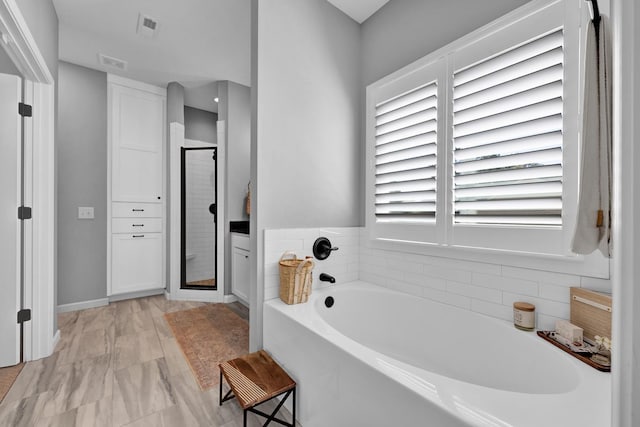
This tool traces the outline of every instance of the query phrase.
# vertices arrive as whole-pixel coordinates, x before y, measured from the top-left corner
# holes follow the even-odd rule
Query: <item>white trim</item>
[[[55,332],[52,324],[55,314],[54,306],[55,296],[53,287],[55,272],[55,182],[53,177],[55,173],[54,156],[54,115],[34,115],[33,154],[33,198],[34,212],[40,213],[33,216],[33,248],[38,250],[33,250],[33,284],[32,307],[35,312],[40,313],[38,319],[33,315],[32,326],[36,330]],[[47,110],[53,112],[55,103],[55,86],[35,82],[33,95],[34,105],[47,106]],[[34,335],[32,355],[35,360],[51,353],[55,346],[50,340],[47,333]]]
[[[52,349],[55,349],[57,345],[61,338],[61,333],[59,329],[58,329],[54,335],[52,341]]]
[[[166,87],[157,86],[126,78],[112,74],[108,73],[107,76],[107,80],[108,84],[115,84],[126,87],[140,90],[166,97],[167,95],[167,91]]]
[[[184,138],[184,142],[183,146],[187,148],[198,148],[217,147],[219,143],[212,143],[199,140],[190,139]]]
[[[615,344],[612,363],[612,425],[620,427],[631,427],[640,425],[640,367],[637,360],[640,355],[640,289],[637,283],[640,272],[640,231],[636,217],[640,211],[640,184],[637,167],[640,157],[637,141],[640,135],[637,119],[640,112],[640,79],[637,74],[640,61],[638,50],[640,46],[640,30],[637,23],[640,18],[640,7],[636,1],[613,0],[611,7],[611,23],[613,70],[613,187],[612,210],[614,217],[612,222],[613,232],[613,315],[612,340]]]
[[[217,121],[217,158],[216,162],[217,174],[217,186],[216,190],[217,196],[217,213],[216,224],[217,228],[216,233],[217,245],[216,264],[217,272],[216,277],[217,289],[216,293],[218,302],[223,301],[225,290],[225,258],[226,254],[225,247],[225,226],[227,219],[225,207],[226,205],[226,185],[227,181],[226,164],[226,121]]]
[[[126,300],[164,294],[166,290],[163,288],[159,288],[157,289],[144,290],[138,291],[125,293],[108,296],[108,301],[111,302]]]
[[[32,310],[32,321],[25,324],[25,360],[33,360],[49,356],[53,351],[59,332],[54,330],[55,238],[55,198],[54,143],[55,81],[25,21],[15,0],[0,0],[0,31],[8,41],[4,48],[24,78],[34,84],[27,84],[29,96],[33,96],[34,108],[31,128],[26,131],[32,136],[30,155],[31,173],[26,178],[29,183],[34,213],[30,226],[29,241],[26,245],[33,257],[27,260],[28,265],[25,300]]]
[[[24,78],[37,82],[54,85],[55,81],[24,19],[15,0],[0,0],[0,32],[8,38],[8,43],[4,45],[8,55],[13,61]]]
[[[82,310],[92,308],[100,307],[109,305],[109,298],[102,298],[98,299],[60,305],[57,306],[57,313],[61,313]]]
[[[165,294],[167,299],[177,301],[187,301],[210,302],[217,303],[221,302],[220,296],[218,291],[204,290],[183,289],[179,289],[170,293],[172,294]]]
[[[236,296],[232,294],[227,294],[229,295],[224,295],[223,300],[222,302],[226,304],[232,303],[237,301],[241,303],[246,306],[247,306],[247,304],[243,302]]]
[[[184,146],[185,136],[185,129],[183,124],[176,122],[169,123],[168,151],[170,159],[169,163],[169,192],[170,196],[169,205],[169,227],[168,232],[170,237],[169,258],[169,265],[168,290],[175,291],[180,288],[180,273],[181,265],[180,261],[181,251],[180,245],[181,229],[181,222],[180,195],[181,191],[180,180],[180,147]],[[166,298],[171,299],[170,293]]]
[[[24,299],[26,307],[35,311],[36,298],[41,296],[35,291],[34,272],[34,261],[41,255],[34,251],[39,237],[36,230],[36,214],[31,221],[24,221],[24,274],[25,292]],[[36,172],[34,161],[35,147],[34,129],[38,127],[42,118],[35,110],[31,122],[31,128],[27,124],[29,120],[25,121],[24,136],[23,174],[24,178],[24,205],[33,207],[35,213],[42,208],[34,205],[33,195],[34,187],[34,176]],[[35,346],[40,353],[40,340],[33,333],[35,321],[43,321],[42,316],[38,317],[32,316],[32,321],[24,323],[24,355],[26,360],[31,359]],[[34,97],[34,81],[24,80],[24,102],[37,107]],[[41,307],[42,312],[48,312],[47,307]],[[33,339],[27,339],[30,335]]]
[[[218,142],[212,143],[184,138],[185,130],[184,125],[178,122],[169,123],[169,181],[170,195],[169,206],[170,212],[169,231],[171,246],[169,250],[169,263],[170,267],[169,288],[171,292],[167,297],[168,299],[216,302],[222,302],[224,295],[225,259],[224,242],[224,228],[226,217],[224,213],[226,172],[225,165],[226,154],[224,140],[225,121],[217,121]],[[217,290],[189,290],[181,289],[181,253],[180,249],[181,235],[181,185],[180,181],[181,173],[180,151],[182,147],[190,148],[203,147],[217,147],[217,159],[216,163],[218,179],[217,187],[217,207],[218,217],[216,221],[217,254],[216,265],[217,269],[216,280],[219,286]]]

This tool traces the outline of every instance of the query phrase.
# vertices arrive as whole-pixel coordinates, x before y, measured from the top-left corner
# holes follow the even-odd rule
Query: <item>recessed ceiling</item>
[[[390,0],[327,0],[357,22],[362,23],[388,2]]]
[[[142,81],[162,86],[172,81],[178,81],[186,87],[188,92],[207,91],[187,98],[199,104],[191,106],[212,111],[218,110],[213,100],[218,91],[213,81],[228,80],[250,86],[250,0],[86,0],[53,0],[59,20],[59,58],[64,61]],[[152,38],[137,34],[140,15],[151,17],[157,22],[157,28]],[[99,54],[119,59],[127,63],[126,71],[100,64]]]

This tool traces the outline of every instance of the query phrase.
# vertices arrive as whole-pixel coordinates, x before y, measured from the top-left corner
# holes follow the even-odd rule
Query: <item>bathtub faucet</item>
[[[330,275],[325,273],[321,273],[319,277],[320,281],[324,281],[328,282],[332,284],[336,281],[334,277]]]

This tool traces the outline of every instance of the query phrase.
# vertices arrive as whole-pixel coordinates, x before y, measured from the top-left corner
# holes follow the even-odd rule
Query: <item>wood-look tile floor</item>
[[[242,426],[242,411],[234,400],[218,406],[218,388],[206,391],[200,390],[181,351],[164,318],[163,313],[198,307],[205,303],[169,301],[162,295],[112,303],[108,306],[60,314],[57,321],[62,336],[52,356],[36,361],[28,362],[0,406],[0,426],[111,426],[152,427],[173,426],[183,427],[196,426],[230,427]],[[249,414],[249,426],[261,426],[262,422],[254,414]],[[241,315],[249,314],[243,306],[239,304],[230,307]],[[284,409],[279,416],[289,419],[290,415]]]

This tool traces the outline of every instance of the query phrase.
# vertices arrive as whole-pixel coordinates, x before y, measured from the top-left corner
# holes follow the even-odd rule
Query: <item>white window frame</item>
[[[450,257],[605,278],[609,278],[609,260],[597,253],[585,257],[570,253],[570,244],[574,231],[578,197],[580,98],[582,83],[581,73],[582,41],[588,15],[580,0],[539,0],[531,2],[374,83],[367,87],[366,117],[366,227],[371,246],[378,248],[422,253],[434,256]],[[453,224],[453,161],[452,134],[453,112],[451,98],[452,76],[455,71],[559,28],[564,28],[564,98],[570,100],[564,104],[563,121],[563,194],[562,227],[530,227],[498,225]],[[379,102],[438,78],[438,154],[436,224],[382,224],[375,221],[375,105]]]
[[[394,79],[379,87],[370,98],[371,109],[367,115],[367,129],[375,129],[375,105],[394,96],[414,89],[425,84],[437,81],[437,111],[444,111],[446,107],[446,84],[446,62],[441,58],[423,65],[398,79]],[[417,238],[421,241],[442,241],[444,236],[437,226],[444,218],[444,211],[437,205],[435,222],[407,223],[380,223],[376,224],[377,237],[384,238],[406,240],[411,241]],[[375,142],[367,144],[367,150],[366,154],[369,165],[368,169],[373,171],[369,187],[373,191],[367,191],[366,198],[368,207],[375,209]],[[437,149],[436,158],[440,159],[446,156],[446,146],[444,137],[445,131],[445,120],[437,120]],[[437,167],[436,186],[436,195],[445,190],[441,167]]]

